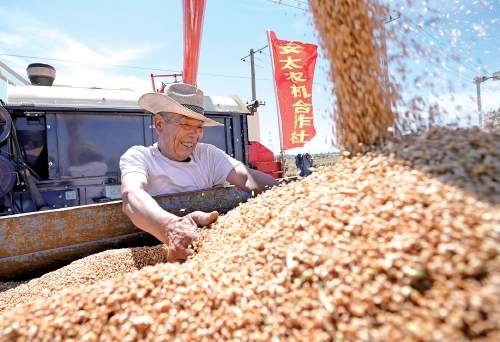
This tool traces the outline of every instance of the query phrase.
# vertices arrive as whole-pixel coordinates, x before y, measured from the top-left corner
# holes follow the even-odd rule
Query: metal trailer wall
[[[54,107],[12,106],[4,106],[9,112],[15,125],[19,142],[25,154],[25,161],[41,178],[37,185],[46,204],[52,208],[59,208],[106,202],[120,198],[119,186],[120,182],[119,157],[132,145],[148,146],[157,141],[151,115],[140,110],[128,109],[88,108],[82,109]],[[240,161],[248,164],[248,134],[246,113],[236,113],[206,112],[207,116],[224,124],[224,126],[205,128],[202,142],[213,144]],[[15,187],[13,197],[16,208],[0,197],[0,215],[35,211],[30,194],[22,184]],[[0,149],[6,156],[7,148],[5,143]]]

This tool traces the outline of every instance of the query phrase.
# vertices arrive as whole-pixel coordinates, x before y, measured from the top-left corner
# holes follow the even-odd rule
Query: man
[[[222,124],[204,116],[202,91],[191,85],[180,83],[175,83],[167,87],[165,94],[149,93],[142,96],[139,100],[139,106],[154,114],[154,124],[159,137],[158,142],[149,147],[133,146],[120,158],[120,166],[122,177],[122,187],[123,211],[137,227],[151,234],[167,245],[169,253],[168,261],[182,261],[195,252],[189,247],[196,238],[198,228],[215,222],[219,212],[208,213],[197,211],[182,217],[166,212],[157,203],[152,196],[204,189],[223,184],[227,181],[245,191],[259,193],[277,182],[269,175],[248,168],[213,145],[198,143],[203,136],[203,126],[217,126]]]
[[[303,157],[303,163],[300,176],[305,177],[306,177],[312,174],[312,170],[310,168],[314,167],[313,166],[313,161],[312,157],[309,153],[305,153],[305,154]]]
[[[303,158],[302,154],[299,153],[295,158],[295,163],[296,167],[299,172],[299,176],[300,175],[302,174],[303,164]]]

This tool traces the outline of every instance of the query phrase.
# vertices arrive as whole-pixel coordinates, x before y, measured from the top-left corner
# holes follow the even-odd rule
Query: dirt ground
[[[311,154],[314,162],[314,167],[329,166],[333,166],[335,163],[339,155],[338,153],[324,153],[320,154]],[[294,176],[298,175],[298,171],[295,165],[295,155],[285,155],[285,164],[286,168],[285,175],[288,176]]]

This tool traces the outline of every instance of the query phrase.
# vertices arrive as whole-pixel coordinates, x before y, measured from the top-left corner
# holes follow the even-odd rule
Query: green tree
[[[493,110],[485,114],[485,127],[489,129],[500,129],[500,108],[496,109],[498,110]]]

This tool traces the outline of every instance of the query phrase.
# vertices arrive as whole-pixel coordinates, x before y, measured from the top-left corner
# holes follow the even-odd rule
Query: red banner
[[[280,118],[282,135],[281,137],[283,150],[298,147],[303,147],[304,143],[312,139],[316,133],[313,122],[312,90],[312,86],[317,55],[317,46],[313,44],[309,44],[293,41],[288,41],[277,39],[274,32],[269,31],[269,37],[272,56],[275,84]]]

